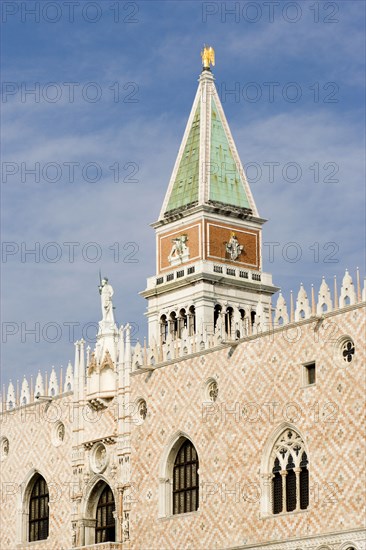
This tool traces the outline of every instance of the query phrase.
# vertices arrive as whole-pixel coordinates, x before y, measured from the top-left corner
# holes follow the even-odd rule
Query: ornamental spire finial
[[[201,56],[202,60],[203,70],[210,70],[210,65],[215,66],[215,52],[212,46],[208,46],[204,45],[204,47],[202,51],[201,52]]]

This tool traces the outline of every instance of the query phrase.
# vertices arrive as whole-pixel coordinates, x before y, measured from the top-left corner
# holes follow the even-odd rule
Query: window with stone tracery
[[[309,507],[309,480],[308,459],[304,443],[300,436],[294,430],[288,429],[276,440],[271,456],[272,471],[271,488],[271,512],[274,514],[303,510]]]
[[[219,391],[218,384],[216,380],[214,379],[209,379],[207,383],[206,384],[206,397],[208,401],[214,402],[217,400]]]
[[[355,346],[353,341],[349,338],[343,341],[341,348],[343,360],[344,362],[348,363],[352,362],[355,352]]]

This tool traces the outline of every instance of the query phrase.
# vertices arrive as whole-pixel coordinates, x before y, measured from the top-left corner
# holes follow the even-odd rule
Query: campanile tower
[[[156,232],[156,275],[148,279],[147,288],[142,294],[148,301],[147,313],[150,343],[163,344],[169,335],[180,339],[184,330],[189,336],[197,333],[221,331],[225,340],[233,340],[250,334],[261,326],[262,331],[268,328],[271,297],[278,289],[272,283],[272,275],[262,272],[261,245],[261,227],[266,220],[260,217],[250,189],[214,83],[214,76],[210,67],[215,61],[213,48],[205,47],[201,54],[203,67],[194,101],[158,220],[153,225]]]

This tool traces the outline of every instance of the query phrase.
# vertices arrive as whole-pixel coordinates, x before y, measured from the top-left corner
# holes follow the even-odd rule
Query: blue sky
[[[119,323],[133,322],[141,340],[146,335],[145,302],[137,293],[145,288],[146,278],[155,274],[155,237],[150,224],[157,219],[197,86],[201,66],[200,51],[204,42],[216,49],[215,78],[222,102],[261,216],[269,220],[264,229],[264,243],[278,243],[270,259],[268,244],[263,249],[264,270],[272,272],[274,283],[282,288],[285,298],[303,282],[309,293],[312,281],[317,293],[323,274],[330,285],[336,273],[339,287],[346,266],[354,277],[357,265],[364,276],[365,195],[364,136],[365,2],[275,2],[270,8],[266,2],[203,2],[191,1],[75,2],[73,21],[68,6],[59,0],[57,12],[52,2],[26,2],[27,7],[36,9],[36,16],[25,12],[24,3],[3,2],[2,73],[2,344],[2,383],[66,364],[74,355],[70,325],[75,325],[74,340],[83,336],[91,340],[101,314],[98,287],[99,268],[110,279],[115,291],[116,317]],[[25,249],[37,249],[36,255],[25,254]],[[274,170],[273,182],[269,176],[271,162]],[[25,171],[36,167],[36,175]],[[236,15],[227,13],[236,6]]]

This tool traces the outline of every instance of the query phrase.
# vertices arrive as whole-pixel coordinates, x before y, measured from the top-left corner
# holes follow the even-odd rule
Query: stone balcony
[[[195,264],[186,266],[183,264],[168,272],[161,275],[150,277],[147,281],[147,291],[162,285],[170,284],[189,277],[196,278],[200,275],[211,277],[214,276],[226,277],[230,280],[242,280],[262,286],[265,285],[272,286],[272,276],[271,274],[239,268],[236,266],[230,267],[229,265],[218,262],[204,261],[196,262]]]

